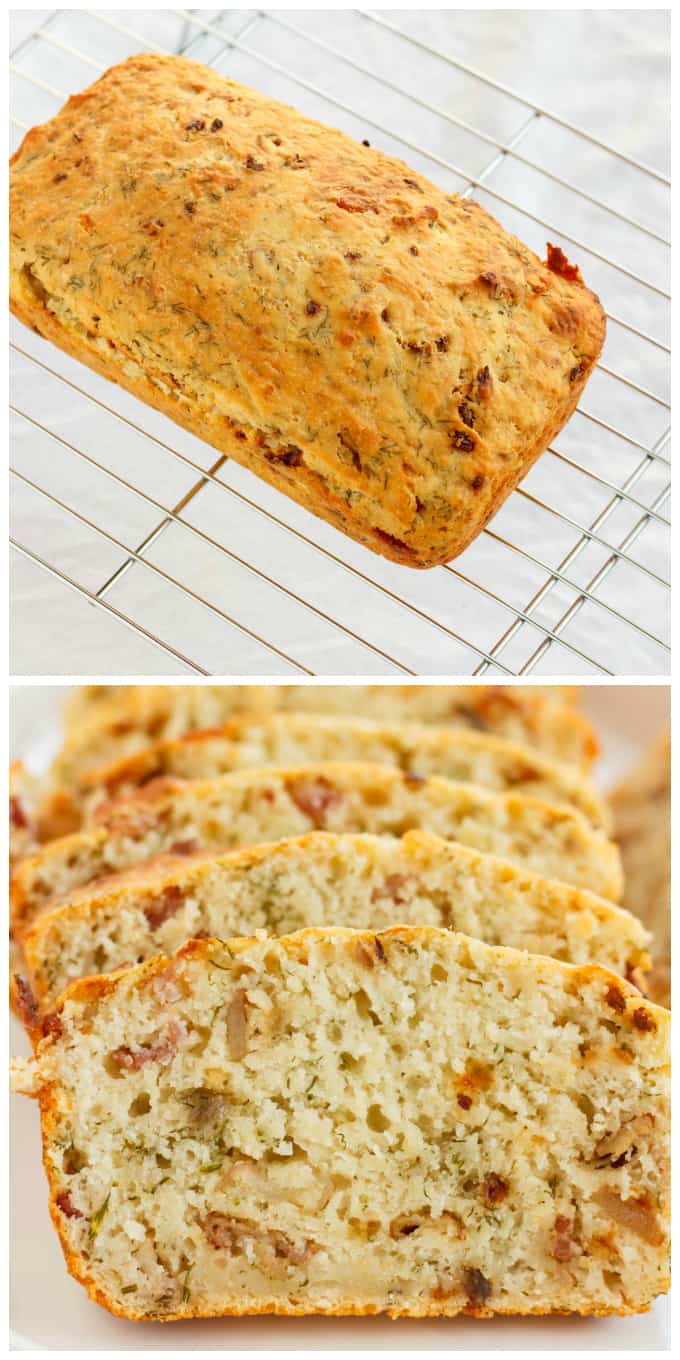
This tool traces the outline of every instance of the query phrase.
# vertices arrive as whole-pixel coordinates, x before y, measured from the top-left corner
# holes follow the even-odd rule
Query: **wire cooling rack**
[[[17,146],[26,128],[53,116],[69,94],[83,88],[108,66],[141,49],[184,53],[404,159],[447,189],[473,196],[543,256],[546,240],[561,245],[602,299],[608,315],[608,344],[577,413],[485,531],[457,561],[425,573],[398,567],[359,547],[120,389],[98,378],[17,323],[12,328],[12,542],[15,553],[135,631],[158,650],[159,666],[199,674],[665,674],[668,670],[669,591],[668,178],[528,99],[457,56],[454,10],[447,53],[423,41],[416,11],[35,11],[37,25],[12,51],[12,143]]]

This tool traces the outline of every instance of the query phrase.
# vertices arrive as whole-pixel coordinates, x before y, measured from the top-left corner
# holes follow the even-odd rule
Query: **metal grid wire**
[[[316,519],[169,421],[16,325],[12,343],[13,546],[18,554],[145,638],[158,650],[158,668],[200,674],[665,674],[668,668],[669,542],[667,217],[670,184],[664,175],[539,106],[460,59],[422,41],[417,13],[337,11],[66,11],[49,12],[12,53],[12,142],[57,111],[67,94],[82,88],[114,62],[140,50],[182,52],[406,160],[446,188],[473,196],[542,255],[547,238],[577,260],[608,311],[608,345],[577,414],[484,532],[457,562],[423,573],[383,561]]]

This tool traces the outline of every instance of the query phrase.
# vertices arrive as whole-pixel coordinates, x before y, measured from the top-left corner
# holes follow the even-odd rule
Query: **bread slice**
[[[443,684],[374,685],[355,687],[363,692],[389,691],[402,692],[406,701],[410,695],[417,699],[420,691],[437,689],[448,693],[453,699],[464,690],[494,691],[507,689],[513,696],[531,693],[556,706],[576,707],[580,699],[581,687],[577,685],[522,685],[513,683],[507,686],[499,685],[450,686]],[[199,686],[202,691],[229,687],[237,697],[233,711],[260,712],[286,708],[292,711],[301,711],[297,704],[287,701],[285,696],[295,691],[302,692],[307,689],[319,695],[321,701],[315,711],[326,711],[323,706],[327,701],[321,692],[348,687],[311,683],[299,685],[273,683],[253,686]],[[80,724],[105,702],[115,699],[122,699],[151,688],[181,690],[189,687],[170,685],[165,686],[99,685],[80,685],[71,691],[64,706],[64,720],[69,737],[73,735]],[[265,695],[263,701],[264,709],[245,701],[241,696],[249,692]],[[271,690],[274,698],[267,698],[265,692]],[[415,720],[424,721],[425,716],[418,716]],[[278,698],[281,691],[284,697],[281,703]]]
[[[10,306],[21,321],[108,380],[115,382],[227,457],[368,548],[408,567],[425,569],[453,559],[472,542],[572,416],[605,342],[604,308],[558,245],[548,244],[544,262],[474,201],[434,183],[407,164],[305,117],[294,109],[179,56],[146,51],[130,56],[68,102],[47,124],[30,129],[10,160]]]
[[[587,777],[575,767],[558,762],[503,738],[426,724],[380,724],[363,719],[322,715],[276,714],[264,717],[236,716],[220,728],[194,732],[178,739],[163,740],[83,776],[82,786],[95,806],[103,797],[125,793],[155,776],[168,775],[184,778],[209,778],[238,768],[295,764],[304,761],[354,760],[384,763],[422,775],[434,774],[496,790],[526,793],[577,808],[596,826],[608,826],[609,810]]]
[[[621,850],[625,873],[625,903],[652,930],[654,941],[654,965],[649,980],[650,995],[660,1004],[670,1006],[671,964],[671,897],[670,736],[667,732],[658,739],[635,768],[612,794],[612,805],[615,821],[615,835]]]
[[[9,837],[10,865],[14,864],[27,855],[33,853],[38,849],[40,842],[35,814],[41,791],[38,779],[31,773],[21,761],[14,761],[9,767]]]
[[[528,694],[542,695],[548,702],[573,706],[579,703],[582,686],[565,684],[533,685],[524,685],[513,682],[508,686],[499,685],[485,686],[480,684],[467,686],[439,684],[419,685],[414,683],[360,687],[372,691],[392,689],[416,696],[420,690],[437,688],[447,691],[453,695],[464,690],[486,690],[507,688],[515,694]],[[178,691],[188,687],[172,685],[153,687],[149,686],[85,684],[74,688],[70,693],[64,706],[64,716],[67,730],[71,731],[91,712],[104,701],[129,695],[141,690],[168,688]],[[308,689],[312,691],[330,690],[344,687],[310,682],[296,686],[285,683],[280,686],[270,683],[253,686],[228,685],[231,690],[248,690],[263,692],[270,689],[276,694],[278,690],[288,691]],[[221,686],[211,687],[200,684],[199,689],[228,688]]]
[[[176,685],[111,687],[99,698],[78,692],[68,707],[67,739],[53,769],[58,782],[70,783],[79,770],[106,763],[158,739],[182,736],[187,730],[219,726],[240,712],[263,716],[273,712],[306,712],[358,716],[385,723],[399,721],[433,722],[458,729],[489,732],[538,749],[559,760],[589,768],[599,749],[592,727],[558,686],[460,685],[330,685],[272,684],[268,685]]]
[[[388,766],[328,762],[280,769],[244,770],[208,781],[184,782],[167,778],[152,781],[131,798],[119,800],[101,809],[96,827],[53,842],[19,864],[12,881],[11,908],[13,929],[21,933],[48,904],[103,875],[126,868],[163,851],[215,851],[299,834],[316,829],[398,835],[416,827],[517,862],[546,877],[562,879],[616,901],[622,889],[617,850],[577,812],[515,794],[499,794],[441,779],[405,774]]]
[[[403,926],[381,933],[310,929],[278,940],[192,941],[170,959],[158,957],[132,970],[71,984],[30,1061],[16,1064],[14,1088],[40,1098],[51,1211],[71,1273],[111,1312],[138,1320],[254,1313],[386,1313],[396,1316],[568,1312],[599,1315],[643,1311],[668,1285],[668,1012],[647,1002],[613,973],[492,946],[436,928]]]
[[[36,780],[16,798],[17,822],[10,827],[14,861],[32,849],[24,828],[31,827],[34,849],[54,836],[78,829],[86,819],[82,788],[97,789],[99,766],[110,766],[160,739],[181,736],[187,731],[221,725],[234,715],[248,713],[262,717],[277,712],[335,713],[392,723],[407,720],[441,724],[453,729],[489,732],[541,750],[547,755],[588,768],[598,751],[597,740],[589,724],[575,707],[575,691],[569,686],[404,685],[337,686],[272,684],[268,685],[162,686],[85,686],[73,692],[66,706],[67,738],[48,778]]]
[[[305,927],[336,925],[380,930],[395,924],[426,924],[457,930],[483,940],[556,957],[570,963],[600,963],[644,986],[649,936],[636,917],[589,893],[534,875],[505,861],[419,831],[410,831],[401,840],[368,835],[319,832],[184,863],[153,860],[73,895],[67,904],[40,916],[23,940],[31,988],[42,1010],[50,1008],[71,979],[106,972],[175,950],[190,938],[250,935],[261,929],[281,936]]]

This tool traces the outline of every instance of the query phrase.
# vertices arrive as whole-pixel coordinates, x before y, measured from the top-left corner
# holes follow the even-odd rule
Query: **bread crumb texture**
[[[17,1065],[16,1088],[40,1096],[51,1207],[71,1271],[97,1301],[124,1317],[161,1319],[249,1312],[382,1312],[412,1316],[560,1311],[602,1314],[644,1310],[668,1284],[667,1109],[668,1016],[613,974],[596,967],[576,968],[426,927],[399,927],[380,934],[338,930],[306,931],[280,939],[192,942],[170,959],[159,958],[115,977],[84,980],[71,986],[30,1063]]]
[[[602,963],[642,986],[649,959],[646,949],[650,937],[635,917],[591,894],[539,877],[501,860],[414,830],[401,840],[365,835],[336,835],[322,832],[217,856],[194,856],[190,863],[178,856],[161,856],[74,895],[67,904],[41,916],[23,940],[31,987],[41,1007],[49,1009],[71,979],[114,970],[175,949],[191,938],[246,936],[259,929],[282,936],[305,927],[329,925],[382,929],[395,924],[429,924],[462,932],[488,942],[546,954],[573,963]]]
[[[477,202],[444,192],[403,163],[364,146],[206,68],[180,58],[141,53],[112,68],[90,88],[70,99],[54,120],[29,132],[11,162],[11,306],[19,318],[97,371],[133,392],[359,541],[405,565],[428,568],[464,550],[568,419],[600,352],[606,330],[603,309],[559,250],[549,245],[546,264],[491,218]]]

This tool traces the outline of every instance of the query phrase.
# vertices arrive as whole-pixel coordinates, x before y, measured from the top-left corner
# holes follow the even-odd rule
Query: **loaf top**
[[[302,489],[377,535],[388,554],[421,566],[447,560],[466,545],[570,415],[604,341],[603,308],[558,248],[549,247],[546,265],[472,200],[445,193],[409,167],[190,61],[143,52],[110,70],[88,90],[71,98],[54,120],[29,132],[12,160],[12,305],[21,317],[37,324],[48,314],[93,354],[142,374],[180,410],[183,403],[218,416],[242,447]]]

